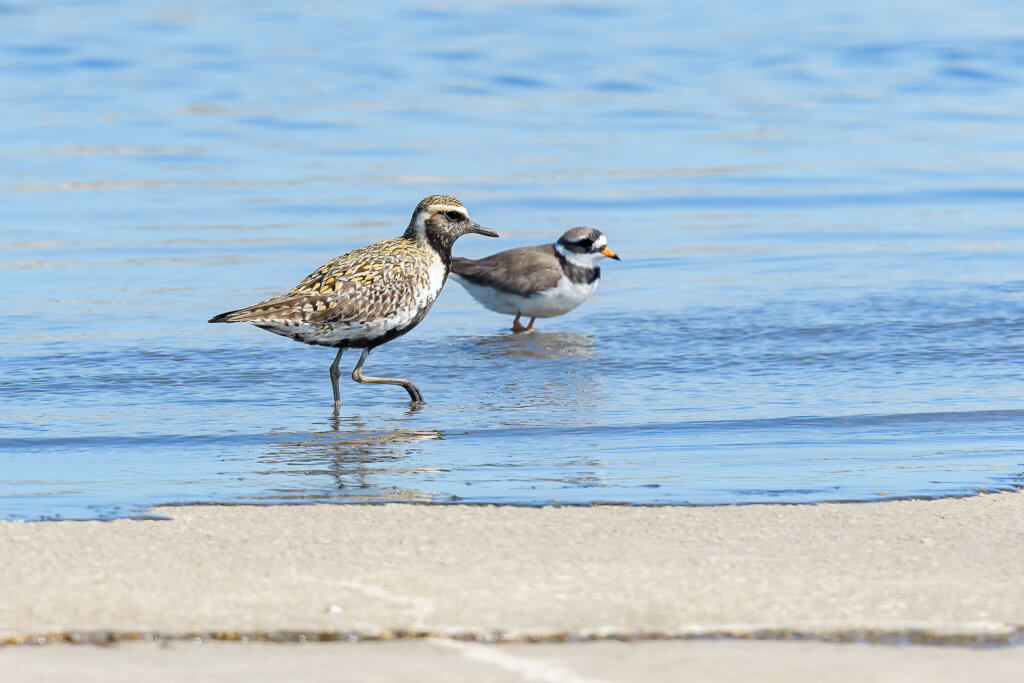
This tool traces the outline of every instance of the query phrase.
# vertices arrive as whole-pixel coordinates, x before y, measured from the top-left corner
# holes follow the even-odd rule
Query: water
[[[818,3],[635,3],[616,5],[525,3],[172,3],[168,2],[9,2],[0,7],[0,118],[5,122],[0,170],[0,518],[121,517],[166,502],[455,501],[532,504],[613,502],[687,504],[858,500],[966,494],[1018,486],[1024,472],[1024,172],[1024,33],[1024,6],[1006,1],[957,8],[916,0],[821,8]],[[510,319],[482,310],[453,282],[420,328],[374,353],[366,370],[414,378],[429,404],[410,414],[402,389],[342,383],[344,408],[333,418],[327,369],[333,354],[241,325],[206,325],[209,316],[282,292],[333,255],[400,232],[420,196],[453,193],[504,239],[464,238],[455,251],[468,256],[551,240],[569,226],[587,224],[604,229],[623,262],[608,262],[596,297],[571,315],[539,322],[536,335],[510,336]]]

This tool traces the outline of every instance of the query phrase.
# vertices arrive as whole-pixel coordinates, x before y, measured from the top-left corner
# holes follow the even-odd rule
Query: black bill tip
[[[472,221],[467,232],[469,232],[491,237],[499,237],[498,233],[488,228],[482,226]]]

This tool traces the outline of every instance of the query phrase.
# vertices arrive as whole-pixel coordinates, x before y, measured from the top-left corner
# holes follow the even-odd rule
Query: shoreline
[[[9,523],[111,522],[123,520],[142,521],[170,521],[174,518],[168,513],[154,513],[155,510],[171,511],[175,509],[197,507],[245,507],[262,508],[316,506],[402,506],[533,509],[544,508],[574,508],[578,509],[605,508],[719,508],[757,506],[774,507],[832,505],[869,505],[896,502],[927,502],[968,499],[984,496],[1010,494],[1024,492],[1024,485],[1009,485],[1001,488],[980,488],[970,492],[931,496],[913,495],[882,497],[871,499],[834,499],[812,502],[761,501],[716,503],[638,503],[607,501],[584,503],[563,502],[523,503],[441,499],[435,500],[398,499],[392,500],[314,500],[307,502],[284,502],[206,501],[159,503],[145,508],[137,514],[111,517],[50,517],[35,519],[0,519],[0,524]]]

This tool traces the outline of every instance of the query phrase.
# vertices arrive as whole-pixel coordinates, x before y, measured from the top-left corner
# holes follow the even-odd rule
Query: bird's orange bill
[[[600,253],[607,257],[612,258],[616,260],[621,260],[619,256],[613,251],[607,247],[604,247]]]

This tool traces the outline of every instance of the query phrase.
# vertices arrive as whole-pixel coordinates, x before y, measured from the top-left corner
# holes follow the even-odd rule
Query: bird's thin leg
[[[411,402],[414,406],[419,406],[424,404],[424,400],[421,392],[412,381],[406,379],[398,378],[370,377],[362,374],[362,367],[370,352],[369,347],[364,349],[352,373],[352,379],[358,383],[387,384],[399,385],[405,388],[409,394]]]
[[[533,326],[535,319],[535,317],[531,317],[530,321],[528,325],[525,330],[526,331],[534,331],[534,327]]]
[[[518,312],[513,322],[512,331],[514,333],[518,333],[523,332],[528,329],[521,324],[520,319],[521,314]]]
[[[345,347],[339,348],[338,352],[329,370],[331,379],[335,409],[340,408],[340,401],[339,382],[340,374],[339,364]]]

